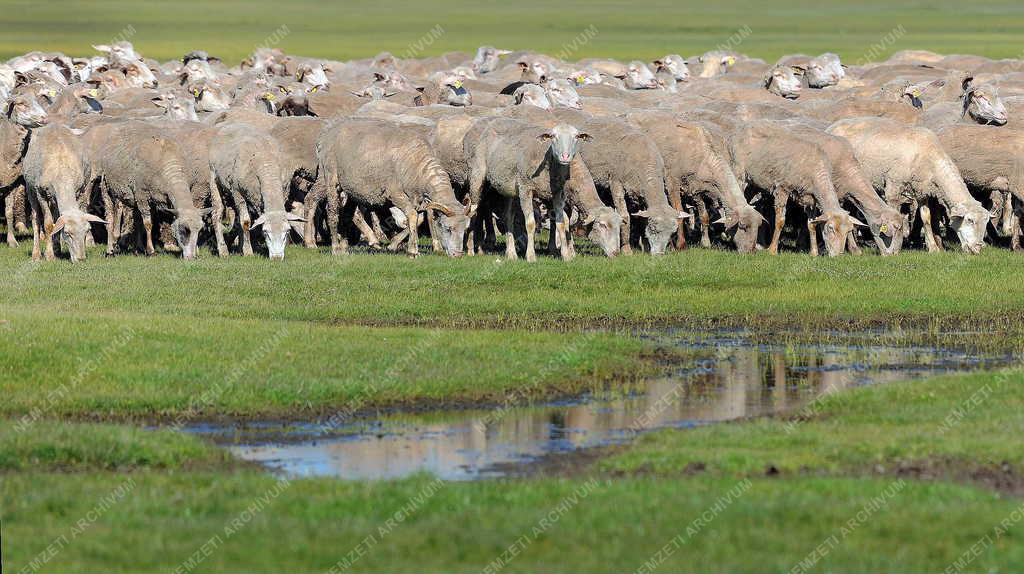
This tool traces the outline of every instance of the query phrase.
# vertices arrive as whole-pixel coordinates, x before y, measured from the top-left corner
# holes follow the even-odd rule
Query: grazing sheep
[[[788,132],[782,124],[769,121],[756,121],[739,126],[729,135],[729,145],[737,177],[741,181],[770,193],[774,202],[775,216],[773,237],[768,249],[773,254],[777,253],[784,223],[787,203],[791,197],[808,212],[808,227],[811,255],[818,255],[816,227],[820,224],[827,252],[832,257],[843,253],[849,235],[856,225],[865,225],[852,217],[841,207],[832,179],[832,166],[826,153],[818,146]],[[819,217],[811,217],[810,210],[817,208]]]
[[[74,263],[86,259],[86,245],[91,223],[107,224],[102,218],[86,212],[83,206],[88,203],[91,180],[90,169],[79,132],[60,124],[56,124],[35,130],[24,159],[24,177],[32,210],[33,247],[32,256],[35,261],[41,258],[41,242],[47,260],[54,260],[53,237],[59,233],[63,233],[70,258]]]
[[[829,127],[828,132],[845,138],[851,143],[864,172],[890,205],[898,209],[909,204],[911,215],[920,210],[926,244],[930,252],[942,249],[933,233],[930,207],[926,201],[933,198],[947,210],[951,225],[959,237],[962,249],[967,252],[978,253],[983,247],[985,234],[991,215],[979,202],[972,198],[956,165],[942,147],[936,135],[926,128],[908,127],[884,118],[860,118],[840,121]]]
[[[684,197],[696,203],[702,226],[702,245],[710,247],[709,228],[712,223],[705,202],[709,203],[721,217],[713,223],[724,225],[739,253],[751,253],[756,247],[759,228],[764,219],[747,201],[731,167],[724,139],[710,125],[683,120],[672,114],[646,111],[630,113],[627,118],[642,128],[658,147],[664,161],[666,185],[672,207],[680,211]],[[683,223],[679,221],[676,248],[683,248],[685,244]]]
[[[389,203],[399,208],[410,222],[418,222],[418,213],[422,208],[438,212],[436,222],[445,251],[454,258],[463,255],[463,244],[472,206],[465,208],[455,198],[448,175],[442,168],[425,137],[403,130],[399,124],[377,119],[349,119],[330,124],[320,135],[317,144],[318,170],[327,194],[332,252],[344,251],[347,246],[336,242],[338,212],[349,199],[362,206],[384,206]],[[407,253],[412,257],[418,256],[418,235],[415,225],[408,225]]]
[[[548,203],[553,219],[549,248],[558,249],[563,260],[572,259],[576,254],[565,208],[567,203],[581,211],[583,223],[589,230],[589,236],[610,256],[616,255],[620,248],[620,228],[623,218],[600,201],[592,178],[585,164],[577,154],[580,142],[589,139],[589,135],[567,124],[559,124],[547,130],[519,120],[498,119],[488,123],[475,142],[467,133],[467,154],[470,158],[469,185],[471,210],[479,203],[485,184],[505,200],[505,222],[507,233],[506,256],[510,259],[518,258],[514,234],[516,206],[525,220],[525,256],[528,261],[535,261],[534,235],[537,227],[534,211],[534,199]]]
[[[301,235],[304,230],[299,224],[305,222],[305,218],[285,210],[285,192],[291,173],[287,179],[280,161],[280,152],[275,141],[269,135],[255,130],[247,124],[226,124],[219,128],[210,145],[210,164],[222,196],[231,198],[240,232],[243,256],[253,255],[250,234],[252,228],[261,228],[270,260],[283,260],[287,243],[293,227]]]
[[[136,213],[140,218],[144,232],[145,252],[149,256],[155,254],[152,238],[153,223],[152,212],[153,208],[164,210],[173,215],[172,231],[185,259],[195,259],[198,237],[203,225],[203,212],[193,204],[186,173],[186,162],[179,144],[160,127],[136,121],[96,125],[86,133],[85,145],[89,152],[92,177],[99,179],[107,213],[112,213],[115,203]],[[111,218],[108,222],[108,253],[112,253],[115,236]]]
[[[591,117],[576,111],[561,109],[555,114],[561,121],[577,126],[594,139],[580,146],[580,153],[596,185],[610,193],[615,209],[622,218],[622,253],[631,253],[631,212],[629,208],[633,206],[632,215],[645,221],[644,232],[651,253],[657,255],[663,254],[673,234],[679,227],[679,223],[690,215],[670,206],[665,189],[665,165],[657,146],[648,135],[620,119]]]

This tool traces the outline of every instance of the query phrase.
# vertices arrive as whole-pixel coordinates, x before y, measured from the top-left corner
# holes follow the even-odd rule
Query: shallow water
[[[515,474],[538,459],[590,447],[628,442],[643,432],[659,428],[693,426],[800,409],[817,398],[850,387],[899,381],[932,374],[994,368],[1015,362],[1011,356],[987,356],[919,347],[797,345],[782,347],[753,344],[738,337],[682,339],[660,336],[658,342],[682,347],[693,358],[666,375],[635,386],[629,394],[606,393],[533,406],[402,414],[352,420],[341,425],[260,423],[243,425],[196,425],[186,430],[212,438],[242,459],[259,462],[274,471],[292,476],[330,476],[348,479],[389,479],[426,471],[447,480],[474,480]]]

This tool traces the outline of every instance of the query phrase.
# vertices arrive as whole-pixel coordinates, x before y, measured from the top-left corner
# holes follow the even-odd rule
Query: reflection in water
[[[638,392],[625,396],[586,396],[576,401],[507,409],[387,415],[375,420],[361,420],[326,431],[316,425],[290,425],[286,430],[270,425],[249,425],[243,428],[199,426],[189,430],[211,436],[238,456],[294,476],[323,475],[352,479],[396,478],[426,471],[448,480],[471,480],[502,475],[510,464],[524,464],[543,456],[587,447],[624,442],[647,429],[685,427],[797,409],[816,398],[854,386],[895,381],[928,374],[998,366],[1010,362],[1010,357],[984,360],[964,354],[920,348],[859,347],[855,348],[807,346],[782,348],[752,345],[743,341],[715,339],[683,344],[694,356],[692,363],[668,376],[646,382]]]

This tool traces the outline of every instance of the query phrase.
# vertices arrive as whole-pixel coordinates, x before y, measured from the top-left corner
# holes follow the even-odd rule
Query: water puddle
[[[673,341],[693,359],[669,374],[634,387],[629,393],[607,393],[534,406],[384,415],[329,427],[318,423],[301,424],[261,423],[241,425],[196,425],[187,430],[209,437],[243,459],[253,461],[290,476],[330,476],[348,479],[391,479],[425,471],[447,480],[474,480],[507,475],[539,459],[590,447],[623,443],[648,430],[671,427],[687,427],[796,410],[821,396],[855,386],[885,383],[940,373],[996,368],[1015,362],[1013,356],[985,356],[927,348],[901,348],[869,345],[849,346],[804,345],[780,347],[753,344],[737,336]]]

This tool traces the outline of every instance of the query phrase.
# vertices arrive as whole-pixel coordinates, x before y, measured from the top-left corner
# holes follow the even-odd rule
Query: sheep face
[[[152,100],[155,105],[164,109],[167,117],[177,120],[198,121],[198,117],[196,113],[194,102],[190,100],[185,100],[176,96],[173,92],[167,92]]]
[[[908,226],[904,217],[897,212],[891,214],[887,213],[882,215],[877,222],[873,222],[870,226],[871,231],[882,255],[893,255],[899,253],[907,233]]]
[[[133,62],[125,67],[124,72],[128,87],[141,88],[156,88],[158,83],[156,77],[147,65],[141,62]]]
[[[625,84],[627,89],[657,89],[659,85],[652,71],[643,62],[635,61],[629,64],[625,78]]]
[[[471,66],[473,70],[482,74],[490,73],[497,68],[501,57],[511,53],[510,51],[497,49],[491,46],[481,46],[477,51]]]
[[[714,223],[723,224],[732,235],[733,241],[739,253],[752,253],[756,248],[759,228],[764,219],[756,209],[751,206],[746,206],[738,213],[729,213]]]
[[[768,75],[765,80],[765,87],[769,92],[787,99],[795,99],[799,97],[801,90],[801,81],[796,74],[796,70],[790,67],[776,66]]]
[[[965,102],[965,115],[969,115],[972,119],[981,124],[1005,125],[1009,119],[1005,105],[994,88],[986,86],[973,89],[964,94]]]
[[[689,79],[690,75],[690,70],[685,60],[680,55],[672,54],[654,62],[656,67],[665,69],[672,74],[677,81],[685,81]]]
[[[37,128],[45,125],[48,121],[47,114],[35,97],[28,93],[21,93],[14,96],[7,104],[5,114],[11,121],[25,128]]]
[[[51,231],[51,237],[59,233],[63,233],[70,257],[72,262],[78,262],[86,259],[86,239],[91,230],[91,222],[106,223],[100,217],[76,210],[62,214],[54,223],[54,227]]]
[[[609,207],[598,208],[584,221],[584,225],[588,227],[587,235],[590,240],[601,248],[608,258],[618,255],[621,245],[620,240],[620,232],[623,221],[620,215]]]
[[[590,135],[580,132],[574,127],[564,124],[559,124],[554,127],[540,136],[540,140],[550,142],[550,152],[552,157],[561,165],[569,165],[575,157],[579,148],[579,142],[591,139]]]
[[[172,232],[175,238],[182,250],[182,258],[186,260],[192,260],[196,258],[197,250],[198,237],[203,225],[202,217],[198,212],[181,214],[172,224]]]
[[[574,109],[583,109],[579,95],[569,81],[561,79],[548,81],[546,88],[546,95],[553,105],[566,107]]]
[[[544,89],[535,84],[525,84],[516,89],[513,95],[513,100],[516,105],[531,105],[545,110],[549,110],[553,107]]]
[[[827,212],[812,221],[821,224],[821,232],[825,245],[827,253],[831,256],[837,256],[842,254],[845,250],[848,235],[854,230],[855,220],[847,212]],[[812,242],[817,240],[812,237]]]
[[[454,211],[446,208],[436,210],[435,226],[439,234],[442,245],[447,255],[451,257],[460,257],[464,254],[463,245],[465,236],[470,223],[470,218],[467,214]]]
[[[969,205],[959,202],[950,209],[949,216],[951,225],[959,237],[963,251],[974,254],[979,254],[984,244],[984,239],[987,226],[992,216],[989,212],[979,205]]]
[[[329,86],[329,81],[327,77],[326,72],[322,64],[310,65],[312,64],[304,64],[297,69],[296,76],[297,81],[307,85],[311,88],[325,88]]]
[[[827,53],[809,61],[805,74],[807,79],[808,86],[812,88],[822,88],[838,84],[839,81],[845,77],[845,71],[841,64],[839,57],[835,54]]]
[[[661,255],[665,253],[667,246],[673,235],[678,229],[678,221],[687,218],[688,214],[670,209],[650,209],[638,212],[634,215],[646,220],[646,226],[644,232],[652,255]]]
[[[261,228],[268,251],[268,255],[271,260],[284,260],[285,250],[293,226],[306,221],[301,217],[286,211],[273,211],[262,214],[252,225],[253,228]],[[295,230],[301,234],[301,227]]]

